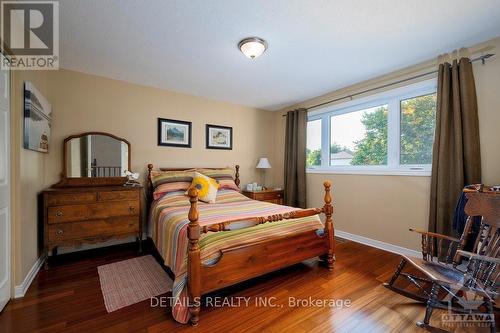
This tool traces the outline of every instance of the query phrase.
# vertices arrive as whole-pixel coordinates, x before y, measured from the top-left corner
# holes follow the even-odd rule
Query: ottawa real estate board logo
[[[2,53],[7,58],[2,58],[1,65],[1,69],[22,70],[57,70],[59,67],[59,5],[58,1],[1,1],[1,34],[0,34]]]

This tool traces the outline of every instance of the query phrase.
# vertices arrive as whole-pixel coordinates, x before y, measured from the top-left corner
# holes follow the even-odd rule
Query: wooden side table
[[[268,189],[267,190],[257,191],[242,191],[242,195],[243,194],[249,198],[255,200],[267,202],[277,204],[283,205],[284,201],[283,202],[284,190]]]

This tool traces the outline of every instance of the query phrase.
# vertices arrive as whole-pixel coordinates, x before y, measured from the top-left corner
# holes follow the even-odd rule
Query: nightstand
[[[243,194],[249,198],[255,200],[267,202],[277,204],[283,205],[284,201],[283,202],[284,192],[283,190],[270,189],[266,189],[268,190],[256,191],[242,191],[242,195]]]

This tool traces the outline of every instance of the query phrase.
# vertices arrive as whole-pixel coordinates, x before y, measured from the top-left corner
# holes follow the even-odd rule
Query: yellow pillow
[[[198,199],[205,202],[209,203],[213,203],[215,202],[219,185],[216,180],[194,171],[193,179],[191,184],[189,188],[186,192],[187,195],[190,188],[195,187],[198,191]]]

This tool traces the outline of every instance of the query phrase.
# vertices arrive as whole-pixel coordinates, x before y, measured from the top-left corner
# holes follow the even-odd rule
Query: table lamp
[[[271,167],[268,158],[264,157],[261,157],[256,167],[258,169],[264,169],[262,172],[262,183],[264,186],[265,182],[265,169],[270,169]]]

